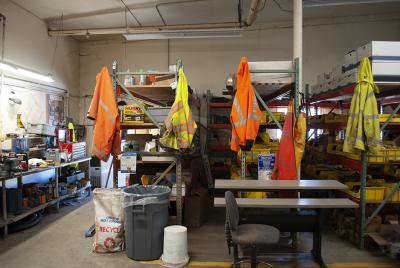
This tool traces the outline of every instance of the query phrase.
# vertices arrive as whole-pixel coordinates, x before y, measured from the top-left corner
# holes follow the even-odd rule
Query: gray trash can
[[[171,191],[169,187],[165,186],[150,185],[150,186],[135,185],[124,189],[124,196],[125,222],[125,233],[126,253],[128,257],[134,260],[152,260],[159,259],[162,254],[163,248],[163,241],[164,229],[167,225],[168,219],[169,196]]]

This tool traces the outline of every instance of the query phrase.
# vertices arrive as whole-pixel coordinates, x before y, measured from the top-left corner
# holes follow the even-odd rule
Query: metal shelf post
[[[361,210],[360,228],[359,241],[359,246],[360,248],[364,248],[365,231],[366,223],[366,186],[367,166],[367,155],[365,151],[361,151],[361,159],[362,163],[361,176],[360,194],[361,204],[360,210]]]

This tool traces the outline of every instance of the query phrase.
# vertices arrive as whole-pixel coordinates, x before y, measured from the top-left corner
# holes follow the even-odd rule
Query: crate
[[[386,184],[385,185],[385,198],[389,195],[394,186],[398,184],[394,183],[388,183]],[[400,189],[398,189],[398,190],[394,195],[389,201],[400,201]]]
[[[266,148],[252,148],[251,151],[247,152],[246,153],[246,162],[249,163],[257,163],[258,161],[258,155],[261,154],[270,154],[271,150]],[[242,153],[241,149],[238,154],[239,160],[241,160]]]
[[[380,114],[379,117],[379,122],[384,123],[385,123],[390,116],[392,114]],[[394,116],[389,123],[400,123],[400,115],[397,114],[395,115]]]
[[[272,113],[278,122],[279,121],[283,121],[285,114],[282,112],[272,112]],[[266,114],[266,123],[274,123],[274,122],[271,116],[268,115],[270,114]]]
[[[388,160],[384,157],[368,157],[368,163],[383,163],[387,161]],[[386,150],[380,150],[375,154],[378,155],[386,155]]]
[[[384,150],[384,154],[387,155],[386,159],[386,162],[400,162],[400,148],[398,147],[389,147],[391,148],[387,148]]]
[[[365,190],[366,194],[366,200],[369,201],[379,201],[384,200],[386,187],[371,187],[367,186]],[[345,192],[354,197],[358,199],[360,199],[361,194],[360,187],[360,182],[347,182],[346,184],[349,188],[349,190],[345,190]]]

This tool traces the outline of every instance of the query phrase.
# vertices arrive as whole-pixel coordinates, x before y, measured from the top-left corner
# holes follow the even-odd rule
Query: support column
[[[302,11],[302,1],[300,0],[293,0],[293,58],[299,58],[299,91],[302,92],[302,51],[303,47],[302,40],[303,40],[302,35],[303,21],[302,23],[303,18]]]

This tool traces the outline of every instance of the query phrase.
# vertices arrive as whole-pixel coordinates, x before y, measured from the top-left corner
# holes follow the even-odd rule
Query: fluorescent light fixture
[[[205,38],[234,38],[241,37],[242,35],[241,29],[237,28],[229,29],[210,29],[204,30],[206,29],[196,30],[176,30],[172,31],[166,30],[160,31],[142,32],[138,31],[137,33],[123,34],[127,41],[148,40],[152,40],[175,39],[182,39]]]
[[[0,70],[16,74],[31,78],[37,80],[50,83],[54,82],[53,78],[49,75],[44,75],[19,67],[15,66],[5,63],[0,62]]]
[[[303,6],[306,7],[313,7],[332,6],[345,5],[364,4],[381,3],[394,2],[398,2],[398,0],[303,0]]]

